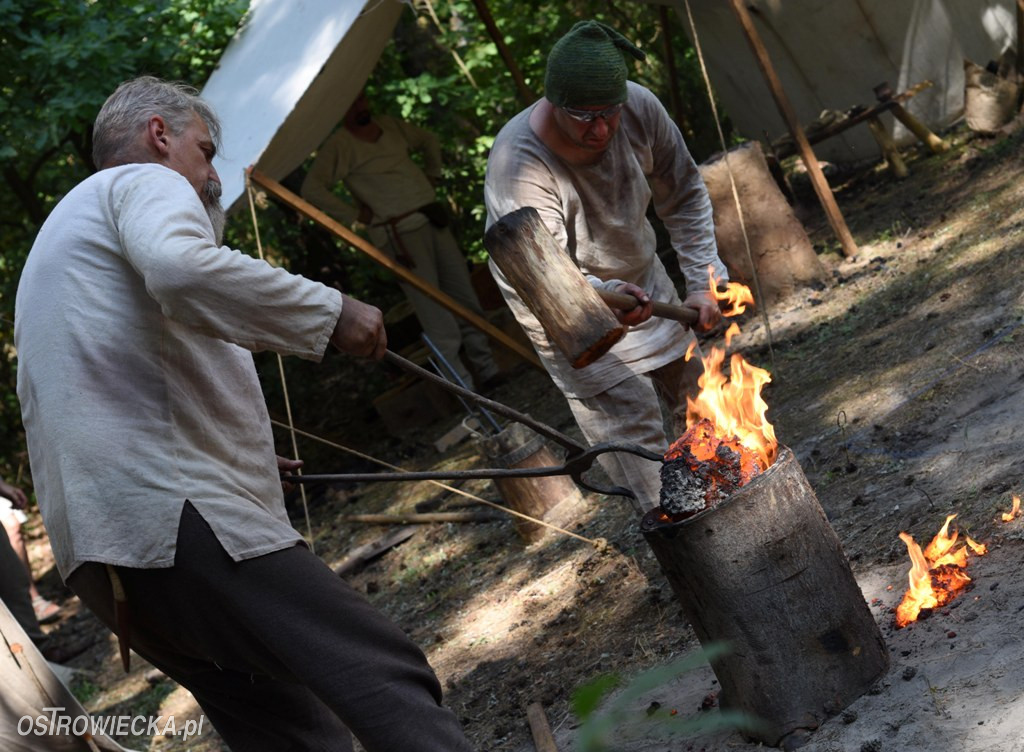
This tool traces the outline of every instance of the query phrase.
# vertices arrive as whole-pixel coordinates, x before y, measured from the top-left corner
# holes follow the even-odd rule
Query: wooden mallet
[[[575,368],[585,367],[607,352],[626,332],[608,306],[627,311],[639,304],[632,295],[599,290],[590,284],[580,270],[543,224],[535,207],[524,207],[501,217],[486,233],[484,243],[491,257],[552,340]],[[652,314],[691,325],[699,320],[696,310],[654,301]]]

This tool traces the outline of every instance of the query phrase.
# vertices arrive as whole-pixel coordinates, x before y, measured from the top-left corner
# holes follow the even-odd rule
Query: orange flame
[[[707,421],[713,426],[714,436],[719,442],[734,443],[755,455],[762,470],[768,468],[776,458],[778,444],[773,427],[765,417],[768,406],[761,396],[761,389],[772,380],[767,371],[747,363],[739,354],[733,354],[730,359],[729,376],[724,375],[722,368],[725,358],[725,351],[713,346],[709,354],[703,358],[704,373],[697,381],[702,390],[696,399],[687,398],[687,428],[691,429],[702,421]],[[729,307],[722,312],[725,317],[733,317],[745,311],[746,305],[755,303],[749,287],[731,281],[720,291],[711,266],[708,266],[709,289],[716,300],[725,301]],[[726,346],[738,332],[739,328],[734,321],[725,333]],[[693,352],[692,347],[687,350],[687,360]]]
[[[1002,521],[1007,522],[1011,521],[1020,515],[1020,503],[1021,501],[1019,496],[1014,495],[1012,499],[1012,508],[1010,512],[1002,514]]]
[[[687,424],[689,428],[705,418],[715,426],[715,435],[721,438],[735,437],[741,445],[758,456],[761,467],[766,469],[774,462],[778,444],[773,427],[766,419],[767,404],[760,395],[763,386],[771,381],[770,374],[765,370],[749,364],[738,354],[732,354],[730,361],[730,373],[728,377],[722,371],[725,353],[722,349],[712,347],[710,352],[703,360],[705,373],[697,380],[701,390],[696,399],[687,398]]]
[[[979,556],[987,553],[987,547],[972,540],[969,536],[965,536],[966,543],[953,551],[959,534],[956,530],[950,535],[948,531],[950,523],[958,515],[950,514],[939,532],[923,551],[910,535],[904,532],[899,533],[900,539],[906,544],[912,564],[908,577],[909,587],[896,611],[896,625],[901,628],[917,620],[922,610],[940,607],[953,600],[972,579],[965,572],[969,550]]]
[[[720,291],[714,275],[713,266],[708,266],[709,289],[716,300],[726,302],[729,307],[722,312],[724,317],[733,317],[745,312],[747,304],[754,305],[753,294],[747,286],[734,282],[728,282],[725,289]]]

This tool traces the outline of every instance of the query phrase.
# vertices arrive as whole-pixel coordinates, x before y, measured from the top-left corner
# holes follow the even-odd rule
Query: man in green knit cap
[[[671,413],[675,436],[685,429],[685,396],[697,394],[697,378],[702,372],[699,349],[688,360],[687,349],[696,345],[694,334],[676,321],[651,317],[651,300],[690,307],[699,313],[698,329],[707,330],[720,319],[719,308],[709,291],[709,266],[718,283],[727,282],[727,273],[717,254],[710,198],[679,131],[653,92],[628,80],[628,63],[645,60],[644,53],[608,25],[586,20],[577,24],[553,46],[547,61],[544,97],[513,118],[498,134],[489,157],[485,186],[488,226],[514,210],[528,206],[536,208],[549,231],[596,287],[633,295],[640,303],[630,312],[615,311],[628,333],[605,355],[585,368],[574,370],[494,264],[490,267],[507,301],[557,385],[562,390],[585,437],[592,444],[608,441],[630,441],[663,453],[670,442],[664,431],[663,407]],[[637,497],[636,509],[640,514],[659,503],[660,464],[622,453],[604,455],[601,462],[614,481],[631,489]],[[683,301],[657,255],[655,233],[645,215],[651,202],[669,234],[687,287]]]

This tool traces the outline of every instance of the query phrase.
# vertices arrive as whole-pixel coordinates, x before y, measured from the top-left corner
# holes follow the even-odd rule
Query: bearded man
[[[498,134],[488,159],[484,193],[489,225],[521,207],[535,207],[544,224],[594,286],[635,296],[639,304],[629,312],[615,312],[628,332],[607,354],[583,369],[573,369],[492,261],[491,269],[507,301],[553,379],[565,395],[581,430],[591,444],[613,441],[637,443],[657,452],[667,450],[663,406],[672,417],[676,436],[685,428],[686,396],[697,396],[697,380],[702,371],[699,348],[687,359],[687,350],[696,345],[693,333],[675,321],[651,317],[653,300],[690,307],[698,313],[697,329],[706,330],[720,319],[718,304],[709,292],[709,266],[718,282],[727,282],[727,271],[718,258],[709,196],[679,131],[653,92],[629,80],[626,60],[642,60],[645,54],[612,28],[596,21],[581,21],[554,45],[546,63],[545,96],[512,119]],[[615,483],[632,489],[639,514],[658,504],[661,464],[623,453],[604,454],[600,461]],[[667,228],[687,289],[682,303],[656,251],[656,236],[646,214],[650,204]]]
[[[121,85],[104,104],[94,124],[94,158],[99,171],[79,184],[57,205],[38,233],[21,278],[16,301],[18,388],[39,504],[61,576],[82,601],[118,634],[127,664],[128,646],[191,691],[224,740],[235,750],[352,750],[351,730],[368,751],[470,749],[454,715],[440,705],[441,687],[419,648],[309,551],[287,519],[270,423],[250,351],[268,350],[319,361],[329,343],[348,354],[381,358],[387,346],[380,310],[220,244],[220,180],[212,164],[221,132],[215,114],[192,88],[144,76]]]

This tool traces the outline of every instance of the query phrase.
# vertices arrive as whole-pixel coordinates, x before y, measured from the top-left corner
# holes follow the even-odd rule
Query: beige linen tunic
[[[24,269],[17,294],[15,336],[18,355],[18,386],[35,486],[59,572],[65,578],[86,561],[144,568],[171,567],[174,561],[179,516],[186,499],[196,507],[233,559],[241,560],[284,548],[301,540],[286,518],[268,415],[250,351],[268,350],[320,360],[342,309],[341,293],[215,243],[211,223],[192,185],[178,173],[156,164],[134,164],[103,170],[80,183],[55,208],[40,231]]]
[[[437,179],[441,174],[441,153],[439,141],[431,132],[409,123],[384,115],[373,118],[381,129],[381,136],[374,143],[358,139],[344,127],[339,128],[320,148],[302,187],[302,196],[343,223],[352,224],[357,218],[359,209],[334,194],[333,187],[342,182],[355,199],[368,206],[373,212],[372,225],[380,225],[398,216],[395,229],[401,232],[412,230],[425,225],[428,221],[425,215],[411,212],[436,200],[436,193],[427,176]],[[382,245],[388,239],[382,228],[372,227],[371,238],[375,244]],[[410,156],[410,152],[420,152],[424,160],[423,170]]]
[[[498,134],[488,160],[485,188],[488,227],[509,212],[528,206],[536,208],[548,230],[594,284],[613,288],[621,281],[635,283],[658,301],[679,305],[679,297],[656,252],[656,237],[646,213],[650,201],[669,232],[689,292],[707,290],[709,264],[720,281],[728,278],[724,265],[718,260],[710,199],[679,131],[655,96],[648,90],[629,81],[627,102],[621,113],[619,129],[599,161],[589,166],[570,166],[541,143],[528,124],[532,106],[515,116]],[[587,399],[635,375],[649,372],[683,356],[693,335],[672,320],[655,317],[631,329],[608,353],[583,369],[573,369],[493,263],[491,268],[506,299],[557,385],[567,397]]]

